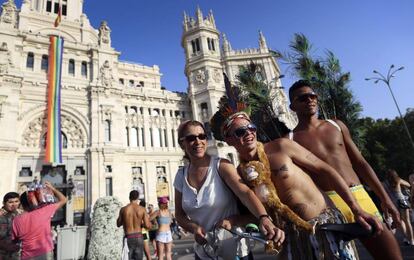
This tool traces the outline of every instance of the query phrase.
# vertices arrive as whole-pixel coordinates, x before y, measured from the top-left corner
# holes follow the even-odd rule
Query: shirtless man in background
[[[117,222],[117,227],[123,226],[124,232],[127,239],[127,243],[129,251],[129,260],[141,260],[143,257],[143,236],[141,230],[141,225],[148,229],[151,228],[149,217],[145,209],[139,205],[139,192],[135,190],[130,192],[129,197],[130,203],[126,206],[121,208]]]
[[[380,233],[382,228],[377,219],[362,210],[356,202],[344,181],[334,169],[319,159],[306,149],[294,142],[281,138],[265,144],[258,143],[256,137],[256,128],[251,122],[249,117],[243,113],[228,122],[229,127],[223,131],[222,135],[228,144],[235,147],[240,156],[241,164],[251,161],[259,161],[266,165],[265,159],[270,163],[271,178],[281,202],[286,205],[301,218],[312,225],[327,223],[343,223],[343,216],[332,206],[332,202],[322,193],[312,180],[323,177],[329,180],[350,207],[360,223],[367,228],[371,225]],[[336,237],[333,241],[334,233],[324,233],[316,228],[316,234],[312,235],[306,232],[302,232],[289,222],[283,228],[286,233],[287,243],[284,247],[282,255],[290,259],[312,259],[312,255],[317,259],[333,259],[339,255],[348,255],[350,259],[356,259],[355,254],[349,244],[343,249]],[[243,175],[240,165],[238,171]]]
[[[372,168],[364,158],[355,144],[352,139],[348,129],[344,123],[339,120],[322,120],[318,119],[318,97],[311,87],[311,83],[304,80],[299,80],[293,84],[289,91],[290,107],[298,116],[299,122],[295,129],[289,134],[289,139],[293,140],[309,150],[336,170],[342,177],[362,208],[371,214],[377,216],[382,220],[381,215],[372,200],[366,192],[361,184],[361,180],[369,186],[381,200],[381,205],[386,218],[391,214],[394,222],[393,225],[399,225],[400,221],[399,213],[381,184]],[[375,259],[402,259],[401,252],[397,242],[390,230],[386,229],[380,235],[366,239],[361,239],[364,245],[369,251]],[[347,206],[334,190],[333,183],[322,175],[321,178],[314,179],[315,183],[324,191],[327,193],[349,222],[355,222],[354,217],[348,206]]]

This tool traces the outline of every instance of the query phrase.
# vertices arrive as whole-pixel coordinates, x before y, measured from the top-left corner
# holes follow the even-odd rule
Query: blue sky
[[[96,1],[85,0],[84,10],[94,27],[98,28],[101,20],[106,20],[112,31],[112,45],[122,53],[121,59],[150,65],[159,64],[162,74],[162,85],[171,90],[186,91],[187,81],[184,74],[184,52],[181,46],[182,23],[184,10],[193,17],[198,4],[205,15],[212,8],[219,31],[226,34],[234,49],[258,47],[258,30],[262,30],[270,48],[284,52],[288,50],[288,46],[295,33],[304,33],[314,46],[316,55],[322,55],[326,49],[332,50],[341,62],[344,71],[351,72],[352,81],[350,87],[364,108],[362,115],[377,118],[393,118],[399,114],[385,85],[366,82],[364,78],[372,76],[373,69],[385,73],[390,65],[405,66],[404,70],[398,72],[392,82],[392,86],[400,107],[403,112],[409,107],[414,107],[414,19],[412,15],[414,8],[414,0],[389,1],[381,0],[352,0],[346,1],[310,0],[258,0],[254,1],[240,0],[123,0],[117,1],[103,0]],[[286,66],[281,63],[282,73],[287,76],[281,81],[287,89],[296,79],[286,71]]]

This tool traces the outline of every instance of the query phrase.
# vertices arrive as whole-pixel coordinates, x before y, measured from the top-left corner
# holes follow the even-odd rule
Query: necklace
[[[276,221],[277,225],[281,226],[282,222],[282,218],[297,227],[308,232],[314,233],[314,227],[300,217],[286,205],[281,202],[274,184],[271,180],[271,173],[270,164],[261,142],[257,142],[257,151],[259,160],[245,161],[240,156],[240,165],[243,179],[247,182],[248,186],[252,187],[255,192],[266,208],[268,212]]]

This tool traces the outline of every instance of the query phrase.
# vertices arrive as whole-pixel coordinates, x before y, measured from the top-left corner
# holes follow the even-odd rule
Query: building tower
[[[208,132],[209,130],[209,120],[216,111],[220,98],[224,95],[224,91],[221,60],[219,44],[219,39],[220,35],[216,27],[214,17],[211,11],[205,19],[199,7],[197,9],[195,19],[184,14],[182,45],[185,51],[186,60],[185,69],[185,74],[188,80],[188,92],[194,119],[204,123]]]

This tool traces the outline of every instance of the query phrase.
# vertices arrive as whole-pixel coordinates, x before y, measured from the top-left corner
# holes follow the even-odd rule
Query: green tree
[[[299,78],[307,80],[312,82],[314,89],[319,94],[319,107],[320,117],[324,119],[333,118],[337,118],[341,120],[348,126],[351,131],[352,136],[357,145],[361,147],[361,134],[362,129],[359,128],[358,120],[362,107],[360,103],[356,101],[351,91],[348,86],[351,80],[349,72],[343,72],[339,61],[332,52],[328,50],[323,58],[318,58],[313,55],[313,47],[304,34],[295,34],[293,39],[289,45],[290,49],[287,53],[281,56],[284,61],[288,64],[291,71]]]
[[[362,150],[363,155],[378,174],[383,177],[387,169],[395,169],[401,177],[407,179],[408,175],[414,173],[414,153],[408,138],[403,127],[401,118],[398,117],[392,120],[384,119],[373,120],[372,118],[366,118],[360,119],[361,128],[364,129],[363,136],[365,143],[364,147]],[[411,134],[414,134],[414,109],[408,109],[404,117]]]

